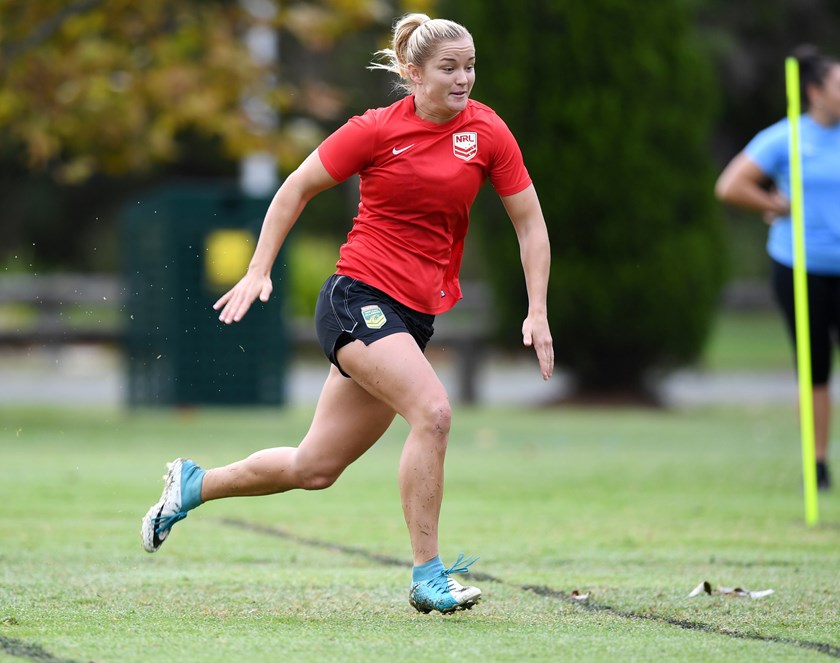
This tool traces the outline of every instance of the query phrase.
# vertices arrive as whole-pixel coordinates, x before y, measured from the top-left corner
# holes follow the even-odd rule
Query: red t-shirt
[[[500,197],[518,193],[532,184],[517,144],[506,124],[487,106],[470,99],[466,108],[450,121],[439,125],[419,118],[414,111],[414,96],[409,96],[385,108],[374,109],[351,119],[323,142],[317,150],[324,167],[333,178],[341,182],[357,172],[360,176],[360,207],[347,240],[340,250],[337,272],[362,281],[389,294],[403,304],[423,313],[436,314],[450,310],[462,296],[458,278],[471,205],[488,176]]]

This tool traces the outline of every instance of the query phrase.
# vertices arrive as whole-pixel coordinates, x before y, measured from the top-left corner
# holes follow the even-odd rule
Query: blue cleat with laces
[[[152,506],[142,520],[141,534],[143,547],[149,553],[155,552],[160,548],[174,524],[187,517],[187,512],[201,504],[201,486],[205,472],[191,460],[179,458],[167,465],[168,471],[164,478],[165,484],[161,499]]]
[[[481,589],[471,586],[463,586],[449,576],[454,574],[467,573],[470,567],[479,557],[465,558],[462,552],[451,567],[442,570],[432,578],[418,582],[414,582],[411,587],[409,597],[410,604],[421,613],[427,614],[436,609],[443,614],[450,614],[458,610],[468,610],[478,603],[481,597]]]

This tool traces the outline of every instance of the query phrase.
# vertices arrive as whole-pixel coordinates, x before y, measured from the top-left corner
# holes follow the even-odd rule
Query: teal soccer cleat
[[[462,552],[454,564],[450,567],[443,570],[432,579],[413,583],[410,590],[409,599],[410,604],[421,613],[427,614],[433,610],[437,610],[443,614],[450,614],[458,610],[470,609],[477,604],[481,597],[481,589],[471,586],[463,586],[451,578],[452,574],[468,572],[468,567],[477,561],[478,557],[465,559]]]
[[[164,478],[165,484],[160,500],[152,506],[142,520],[141,535],[144,549],[151,553],[159,549],[171,530],[174,524],[187,517],[187,512],[200,504],[201,483],[204,473],[193,461],[180,458],[168,464],[168,471]]]

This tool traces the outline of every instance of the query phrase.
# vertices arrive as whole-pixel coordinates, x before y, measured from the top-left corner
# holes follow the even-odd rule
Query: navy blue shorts
[[[812,382],[813,386],[822,386],[828,384],[831,374],[833,347],[840,345],[840,276],[827,276],[807,274]],[[796,335],[794,287],[792,269],[777,262],[772,261],[772,279],[775,298],[783,313],[790,337],[795,345]]]
[[[325,281],[318,297],[315,314],[316,333],[320,344],[326,356],[346,377],[351,377],[341,369],[336,357],[337,350],[355,340],[359,340],[368,345],[379,339],[395,333],[408,332],[414,339],[423,352],[434,332],[434,315],[418,312],[402,304],[387,294],[360,281],[344,275],[334,274]]]

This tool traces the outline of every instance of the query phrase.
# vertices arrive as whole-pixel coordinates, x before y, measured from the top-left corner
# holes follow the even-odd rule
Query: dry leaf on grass
[[[713,588],[711,584],[707,581],[703,581],[690,592],[688,597],[692,598],[704,593],[710,595],[715,595],[750,598],[754,599],[768,596],[774,593],[774,589],[759,590],[753,591],[738,587],[733,588],[723,587]]]

